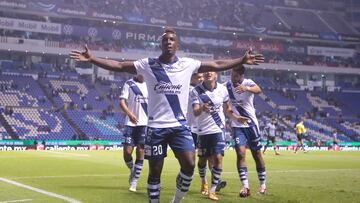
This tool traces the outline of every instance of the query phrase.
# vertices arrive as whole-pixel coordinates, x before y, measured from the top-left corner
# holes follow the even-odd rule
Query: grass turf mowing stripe
[[[36,192],[49,196],[61,199],[71,203],[82,203],[79,201],[65,196],[50,192],[37,188],[23,184],[18,182],[3,178],[0,178],[0,181],[10,184],[20,187]]]

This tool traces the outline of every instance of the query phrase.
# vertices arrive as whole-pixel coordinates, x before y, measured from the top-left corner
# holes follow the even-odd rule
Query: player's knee
[[[199,159],[198,164],[197,162],[197,166],[200,168],[202,168],[206,167],[206,161],[207,160],[203,161]]]
[[[237,158],[240,160],[244,160],[246,155],[246,151],[242,150],[238,150],[237,153]]]
[[[181,167],[181,171],[185,174],[188,175],[192,175],[194,172],[195,167],[195,163],[194,162],[190,162],[192,163],[189,163]]]

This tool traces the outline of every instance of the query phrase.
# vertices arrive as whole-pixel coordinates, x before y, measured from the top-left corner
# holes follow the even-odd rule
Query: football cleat
[[[222,189],[226,187],[227,183],[228,182],[224,181],[220,180],[216,187],[216,192],[218,192]]]
[[[208,197],[210,199],[214,201],[218,201],[219,199],[214,192],[209,192]]]
[[[207,183],[203,183],[201,186],[201,193],[202,195],[206,195],[206,197],[209,193],[208,188],[208,184]]]
[[[264,186],[260,186],[259,191],[258,189],[258,194],[265,195],[266,193],[266,187]]]
[[[138,191],[136,189],[136,184],[131,184],[130,188],[129,186],[129,191],[134,192]]]
[[[249,188],[244,187],[240,190],[239,195],[242,199],[243,198],[247,197],[251,195],[250,190]]]

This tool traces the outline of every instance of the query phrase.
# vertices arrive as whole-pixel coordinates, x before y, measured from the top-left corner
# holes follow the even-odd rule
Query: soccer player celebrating
[[[191,98],[191,95],[189,99],[188,109],[187,116],[187,120],[190,127],[195,146],[196,149],[197,147],[197,140],[198,134],[197,136],[198,131],[197,130],[198,128],[197,117],[194,116]],[[203,82],[203,74],[201,73],[196,73],[192,75],[190,83],[190,95],[192,94],[192,92],[195,87]],[[202,183],[201,186],[201,193],[204,195],[208,195],[208,186],[206,178],[201,178]],[[220,179],[218,183],[216,188],[216,192],[220,191],[222,188],[226,187],[227,182]],[[206,175],[206,167],[204,168],[198,166],[199,173],[200,177],[205,177]],[[205,162],[207,161],[210,171],[213,167],[213,164],[211,158],[210,160],[210,156],[207,160],[204,160]],[[201,158],[200,156],[200,159],[207,159],[205,158]],[[203,161],[198,161],[201,162]]]
[[[130,186],[129,191],[135,192],[136,190],[137,182],[140,176],[143,164],[144,156],[145,132],[148,120],[147,115],[147,104],[148,94],[146,84],[142,75],[137,75],[132,79],[126,81],[123,87],[120,97],[120,106],[127,116],[126,115],[125,122],[125,137],[123,154],[124,160],[127,166],[130,170],[130,175],[129,180]],[[132,155],[133,150],[136,145],[136,160],[134,166]]]
[[[232,121],[233,134],[233,138],[235,141],[235,148],[237,156],[237,167],[239,176],[243,186],[239,193],[240,197],[245,197],[250,196],[250,192],[248,178],[248,171],[245,159],[246,151],[246,144],[250,149],[256,164],[256,169],[258,174],[258,178],[260,182],[260,187],[258,191],[259,194],[265,194],[266,190],[266,178],[265,165],[261,151],[262,146],[259,133],[258,121],[255,114],[255,109],[253,103],[254,95],[261,93],[261,89],[255,82],[250,79],[245,79],[244,74],[245,70],[244,66],[240,65],[232,70],[231,76],[231,80],[226,83],[227,90],[228,89],[231,107],[236,114],[249,118],[249,122],[245,123],[241,123],[237,121]]]
[[[267,137],[267,142],[265,146],[264,147],[263,153],[264,155],[267,148],[270,144],[270,142],[272,142],[275,153],[275,155],[280,155],[278,151],[277,150],[278,146],[276,144],[276,128],[277,122],[275,118],[273,118],[271,122],[267,124],[265,128]]]
[[[304,125],[304,120],[301,118],[297,124],[295,126],[295,130],[298,142],[298,143],[295,149],[294,153],[298,153],[296,152],[300,149],[298,148],[301,148],[305,154],[307,151],[305,149],[303,139],[306,132],[306,129]]]
[[[209,158],[213,164],[211,170],[212,178],[212,182],[210,190],[208,194],[209,199],[216,201],[220,199],[214,194],[219,183],[222,171],[222,162],[224,154],[225,142],[224,132],[225,120],[224,110],[229,111],[229,96],[226,87],[219,83],[217,83],[217,74],[214,72],[206,72],[204,82],[200,85],[194,88],[191,95],[194,115],[198,117],[198,153],[199,159],[198,164],[200,176],[202,181],[202,185],[207,184],[205,175],[206,171],[206,163]],[[243,123],[248,120],[246,117],[231,115],[230,117],[237,119],[242,119]],[[208,192],[202,191],[204,195]]]
[[[73,51],[70,53],[70,57],[78,61],[83,61],[90,62],[107,70],[121,72],[127,72],[133,74],[142,74],[146,82],[149,95],[148,102],[148,122],[147,133],[145,141],[145,157],[149,162],[148,189],[148,194],[149,202],[160,202],[160,179],[165,157],[167,156],[167,144],[171,147],[180,165],[180,171],[176,180],[176,191],[172,202],[180,202],[188,191],[193,177],[195,163],[195,149],[191,133],[187,125],[186,116],[188,103],[190,79],[192,74],[197,72],[220,71],[228,70],[235,66],[243,64],[257,64],[263,62],[265,58],[260,54],[252,54],[251,50],[246,52],[244,56],[236,59],[222,60],[203,62],[189,58],[182,57],[182,58],[175,56],[179,46],[179,40],[175,31],[171,28],[167,28],[162,35],[160,45],[162,52],[158,58],[146,58],[133,62],[128,61],[120,62],[113,60],[103,59],[92,56],[85,45],[85,52]]]

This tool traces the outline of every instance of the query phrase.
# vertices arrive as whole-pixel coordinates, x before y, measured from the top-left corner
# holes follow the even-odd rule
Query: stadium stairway
[[[104,99],[107,104],[110,105],[114,106],[114,105],[114,104],[107,96],[106,98],[106,94],[102,88],[100,86],[102,85],[98,83],[94,83],[94,86],[96,90],[99,94],[101,97],[102,95]],[[119,105],[115,105],[116,106],[117,106]]]
[[[0,122],[7,132],[11,138],[11,139],[18,140],[19,138],[13,129],[8,123],[2,114],[0,114]]]
[[[52,104],[56,109],[61,109],[60,112],[61,114],[69,125],[73,128],[77,135],[81,140],[88,140],[88,138],[84,132],[71,120],[68,114],[57,105],[53,98],[49,94],[46,90],[45,88],[46,88],[39,80],[35,80],[43,91],[47,98]]]

